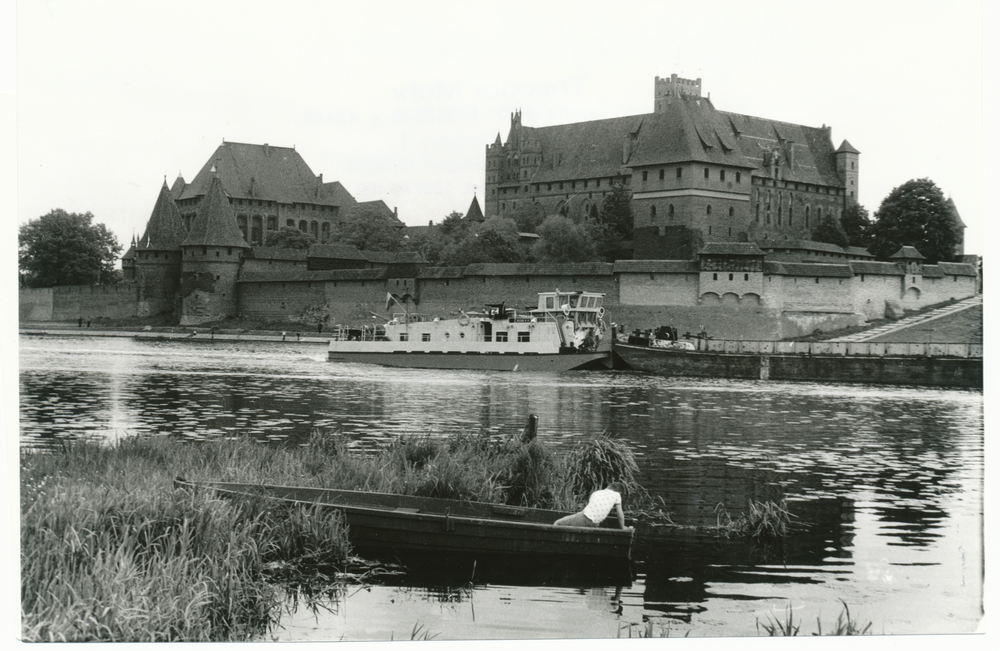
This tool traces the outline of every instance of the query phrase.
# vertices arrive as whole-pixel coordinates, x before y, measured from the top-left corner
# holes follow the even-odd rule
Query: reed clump
[[[787,506],[787,501],[783,499],[776,502],[772,500],[760,501],[749,499],[747,511],[734,520],[720,503],[716,508],[718,527],[728,533],[747,537],[754,540],[769,541],[783,539],[791,529],[793,517]]]
[[[758,617],[757,624],[758,634],[762,631],[769,636],[797,636],[801,628],[801,622],[796,622],[790,601],[786,607],[784,616],[773,618],[767,615],[766,622],[761,622]],[[833,627],[824,635],[837,636],[868,635],[871,631],[872,623],[868,622],[862,625],[860,621],[852,618],[848,604],[841,598],[842,609]],[[812,636],[824,636],[821,619],[817,617],[817,630]]]

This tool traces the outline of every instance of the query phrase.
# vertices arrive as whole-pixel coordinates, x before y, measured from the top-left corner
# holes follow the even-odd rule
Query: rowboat
[[[355,549],[385,550],[401,553],[430,553],[442,555],[484,555],[579,562],[590,561],[615,561],[627,563],[630,559],[634,531],[618,528],[616,519],[610,518],[601,526],[596,528],[555,526],[553,522],[569,513],[548,510],[468,501],[344,490],[214,481],[192,481],[176,478],[174,487],[210,490],[221,496],[265,496],[288,504],[319,505],[343,511],[348,528],[349,541]]]

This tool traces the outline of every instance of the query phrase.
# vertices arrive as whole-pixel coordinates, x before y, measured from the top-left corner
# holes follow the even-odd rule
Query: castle
[[[846,140],[834,149],[830,126],[810,127],[716,110],[710,99],[701,96],[701,81],[674,76],[654,79],[654,111],[648,114],[545,127],[525,127],[520,110],[512,114],[506,143],[498,136],[486,149],[486,217],[530,209],[540,217],[559,213],[577,220],[597,216],[616,182],[631,189],[634,219],[634,259],[694,259],[705,242],[755,242],[762,245],[809,239],[813,229],[826,214],[839,218],[846,207],[858,200],[860,152]]]
[[[315,175],[294,148],[223,142],[189,185],[180,175],[171,188],[165,181],[142,236],[126,253],[122,260],[125,279],[136,284],[136,315],[145,316],[172,312],[179,315],[181,325],[191,325],[235,316],[238,312],[238,280],[243,272],[253,273],[255,263],[264,260],[270,266],[291,267],[308,262],[318,269],[371,267],[369,257],[350,246],[323,247],[334,227],[360,213],[392,220],[402,229],[397,214],[381,201],[358,203],[339,182],[324,183],[322,175]],[[312,234],[320,244],[312,255],[264,248],[266,234],[287,226]],[[382,264],[406,263],[407,256],[380,255]]]

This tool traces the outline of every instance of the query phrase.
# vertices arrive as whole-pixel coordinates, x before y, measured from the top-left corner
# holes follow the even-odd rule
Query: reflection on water
[[[756,635],[755,621],[783,611],[790,598],[807,634],[818,616],[828,625],[836,619],[842,598],[879,633],[958,632],[974,630],[981,613],[983,436],[982,393],[969,391],[672,379],[617,372],[581,372],[562,375],[408,370],[328,363],[323,347],[306,344],[152,342],[25,337],[21,341],[21,445],[45,447],[60,439],[120,436],[129,433],[163,433],[190,439],[248,433],[262,440],[304,440],[315,426],[341,429],[359,449],[376,447],[401,433],[518,432],[531,412],[539,415],[539,436],[562,449],[603,430],[629,442],[640,455],[643,484],[678,526],[640,531],[635,551],[636,581],[622,590],[620,604],[608,605],[615,586],[527,586],[469,580],[443,586],[433,578],[410,576],[404,585],[378,585],[350,594],[333,614],[313,615],[301,610],[283,619],[285,639],[407,639],[418,622],[440,638],[611,637],[649,621],[669,627],[672,635]],[[787,500],[799,526],[781,545],[764,546],[713,535],[704,528],[747,509],[747,500]]]

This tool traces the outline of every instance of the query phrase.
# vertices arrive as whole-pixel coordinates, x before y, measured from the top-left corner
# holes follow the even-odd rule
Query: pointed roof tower
[[[890,257],[890,260],[924,260],[926,259],[915,247],[907,245],[903,245],[896,253]]]
[[[860,154],[860,152],[855,148],[845,139],[835,153],[845,153]]]
[[[179,248],[186,236],[185,229],[180,214],[165,180],[151,215],[147,223],[145,232],[135,247],[139,250],[174,250]]]
[[[191,226],[191,230],[180,246],[216,246],[250,248],[237,225],[235,216],[220,180],[217,176],[212,179],[207,192],[199,205],[197,214]]]
[[[170,192],[173,199],[178,199],[185,188],[186,187],[186,183],[182,175],[179,170],[177,178],[175,180],[174,185],[170,188]]]
[[[475,194],[465,217],[466,220],[478,222],[484,222],[485,218],[477,198]]]

